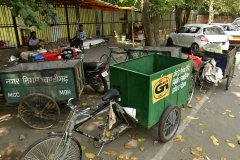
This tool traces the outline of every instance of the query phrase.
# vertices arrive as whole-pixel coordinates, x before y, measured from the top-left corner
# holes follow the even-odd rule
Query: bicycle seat
[[[104,96],[102,98],[103,101],[106,101],[107,100],[120,98],[120,94],[118,90],[114,89],[108,89],[108,90]]]

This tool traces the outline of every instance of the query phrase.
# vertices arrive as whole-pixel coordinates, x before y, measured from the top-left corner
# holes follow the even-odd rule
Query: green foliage
[[[10,7],[12,15],[15,17],[17,17],[19,16],[23,18],[24,22],[25,25],[29,27],[35,26],[39,29],[43,31],[45,31],[48,25],[52,24],[59,24],[60,22],[60,18],[64,17],[63,16],[58,14],[54,7],[50,4],[46,4],[46,0],[40,0],[42,1],[36,0],[2,0],[5,4],[6,6]],[[40,2],[41,4],[38,5],[36,4]],[[25,33],[28,33],[28,31],[25,31]],[[41,19],[40,17],[41,15]]]

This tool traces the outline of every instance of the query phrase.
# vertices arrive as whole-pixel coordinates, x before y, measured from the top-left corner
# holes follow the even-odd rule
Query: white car
[[[178,30],[169,34],[167,41],[167,46],[178,46],[186,48],[190,48],[191,53],[197,51],[204,46],[211,43],[216,44],[222,45],[222,50],[228,50],[229,48],[229,40],[227,35],[220,26],[216,25],[202,24],[186,24]]]
[[[240,29],[238,27],[231,23],[212,23],[213,25],[217,25],[221,26],[226,34],[228,35],[229,39],[229,43],[232,44],[239,44],[240,42]]]

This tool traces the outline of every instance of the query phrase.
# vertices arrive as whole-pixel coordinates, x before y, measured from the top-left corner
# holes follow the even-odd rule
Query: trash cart
[[[192,62],[185,59],[178,58],[160,55],[158,54],[152,54],[137,58],[110,66],[111,77],[110,78],[110,87],[119,90],[121,95],[121,101],[118,103],[122,106],[134,108],[136,109],[136,117],[139,125],[149,128],[159,122],[159,136],[162,141],[167,141],[173,137],[179,125],[181,117],[180,108],[188,99],[189,90],[189,86],[192,70]],[[169,133],[165,130],[168,124],[173,126]],[[168,123],[168,118],[174,118],[174,121]]]
[[[75,98],[80,97],[82,91],[84,87],[84,78],[82,60],[80,59],[73,59],[75,60],[59,61],[44,62],[26,63],[21,63],[1,71],[0,75],[3,94],[6,102],[9,103],[19,103],[18,112],[22,121],[31,127],[37,129],[46,129],[52,127],[56,122],[57,124],[60,114],[59,106],[57,102],[68,100],[70,98]]]

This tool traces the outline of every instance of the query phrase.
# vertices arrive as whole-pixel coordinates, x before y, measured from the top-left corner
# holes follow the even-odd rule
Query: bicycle
[[[99,61],[102,62],[106,64],[106,70],[109,71],[110,60],[112,59],[113,61],[113,63],[119,63],[119,62],[113,54],[122,54],[126,55],[124,62],[125,61],[128,59],[128,55],[125,49],[124,50],[120,47],[106,47],[109,49],[109,53],[108,54],[104,54],[101,56]]]
[[[47,134],[49,135],[38,140],[28,147],[23,153],[20,157],[20,160],[26,160],[35,158],[43,160],[49,160],[49,159],[53,160],[57,159],[58,160],[68,159],[73,160],[82,159],[82,152],[81,145],[76,138],[72,137],[72,130],[78,133],[94,140],[94,146],[98,148],[101,147],[97,155],[101,159],[102,159],[99,155],[104,145],[118,138],[120,133],[129,128],[132,128],[130,123],[134,121],[136,123],[115,100],[120,98],[120,94],[117,90],[113,89],[109,89],[108,91],[102,99],[104,102],[94,107],[89,107],[80,111],[76,106],[81,102],[77,99],[70,98],[67,103],[71,110],[68,117],[62,127],[66,127],[64,131],[58,132],[51,132]],[[118,126],[110,130],[108,125],[110,116],[108,113],[104,124],[99,126],[99,129],[103,130],[103,133],[101,135],[93,136],[83,132],[83,131],[78,130],[79,127],[91,119],[96,115],[106,111],[107,106],[109,110],[114,108],[114,111],[117,115],[117,117],[127,123],[122,123]],[[77,118],[83,115],[86,117],[76,123]],[[92,114],[88,112],[93,111]]]
[[[107,144],[113,141],[118,138],[129,129],[134,128],[132,127],[142,126],[137,123],[138,121],[133,115],[129,115],[126,111],[124,107],[120,106],[116,101],[117,99],[120,100],[120,94],[118,90],[114,89],[109,89],[106,94],[102,98],[103,102],[96,106],[87,108],[80,110],[76,107],[80,103],[79,99],[75,99],[71,98],[67,101],[67,105],[71,108],[69,115],[64,124],[62,130],[65,125],[65,130],[60,132],[51,132],[47,134],[49,135],[38,140],[31,145],[24,151],[20,157],[20,160],[36,159],[47,160],[61,160],[65,159],[72,160],[82,159],[82,150],[80,142],[75,138],[73,136],[72,131],[73,131],[91,139],[93,139],[93,144],[96,148],[100,148],[96,156],[97,156],[98,160],[104,160],[100,155],[101,152],[105,144]],[[172,139],[176,132],[179,126],[180,122],[181,115],[179,107],[174,105],[171,105],[165,110],[160,118],[158,129],[158,135],[161,142],[166,142]],[[103,132],[97,136],[93,136],[80,130],[78,128],[98,114],[102,113],[108,111],[108,113],[105,118],[105,122],[97,127]],[[111,123],[113,113],[115,114],[117,119],[120,120],[120,124],[116,123],[115,124]],[[77,122],[76,123],[77,118],[81,116],[86,116]]]

